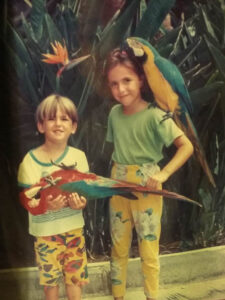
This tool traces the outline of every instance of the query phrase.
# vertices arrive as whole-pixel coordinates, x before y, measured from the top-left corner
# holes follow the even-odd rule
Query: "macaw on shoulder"
[[[82,173],[75,169],[70,169],[60,169],[54,172],[49,176],[41,178],[37,184],[23,190],[20,194],[20,199],[21,203],[31,214],[36,215],[47,213],[47,198],[49,195],[56,197],[60,194],[67,196],[71,193],[75,192],[89,200],[106,198],[115,195],[120,195],[132,200],[136,200],[137,198],[135,192],[149,193],[166,197],[172,199],[183,200],[201,207],[201,204],[184,196],[165,190],[153,190],[147,187],[119,180],[99,176],[93,173]],[[63,168],[65,166],[58,165]]]
[[[206,175],[213,186],[216,187],[215,182],[206,160],[205,154],[194,125],[190,117],[193,111],[191,100],[183,78],[179,70],[176,65],[167,59],[162,57],[150,43],[142,38],[136,37],[128,37],[122,46],[123,50],[127,51],[128,54],[134,57],[142,64],[146,79],[151,90],[154,96],[154,99],[157,105],[163,110],[168,113],[168,117],[172,112],[174,120],[177,124],[184,132],[191,141],[195,150],[195,156],[200,163]]]

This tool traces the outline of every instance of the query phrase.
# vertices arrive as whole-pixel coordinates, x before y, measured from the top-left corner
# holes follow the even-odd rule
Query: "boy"
[[[56,196],[50,194],[47,198],[47,212],[40,215],[33,215],[29,212],[29,233],[35,237],[35,251],[37,263],[40,271],[40,284],[44,286],[45,296],[46,300],[58,300],[59,281],[63,277],[65,281],[67,296],[69,300],[77,300],[81,299],[81,287],[88,282],[87,267],[87,260],[83,232],[84,218],[83,220],[82,210],[86,205],[86,199],[75,192],[68,197],[64,195],[60,194]],[[70,99],[54,94],[44,99],[39,105],[36,112],[36,118],[38,131],[45,136],[44,144],[28,152],[19,167],[18,177],[19,187],[26,188],[39,182],[40,178],[50,175],[53,172],[61,168],[56,165],[62,163],[68,166],[75,165],[78,170],[84,172],[88,172],[88,164],[85,154],[80,150],[67,145],[70,135],[75,133],[77,128],[77,116],[76,107]],[[31,202],[31,207],[36,202]]]

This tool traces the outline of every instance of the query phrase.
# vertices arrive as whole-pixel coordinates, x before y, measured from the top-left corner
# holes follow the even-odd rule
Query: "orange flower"
[[[59,42],[55,41],[55,46],[52,42],[51,45],[54,52],[54,54],[41,54],[46,58],[41,61],[51,64],[60,64],[65,65],[69,63],[68,52],[64,41],[64,46]]]

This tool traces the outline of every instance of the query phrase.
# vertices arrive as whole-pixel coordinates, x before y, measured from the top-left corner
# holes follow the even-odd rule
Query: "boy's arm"
[[[175,154],[165,167],[158,173],[149,178],[147,182],[147,185],[153,189],[157,188],[159,183],[163,183],[164,182],[184,164],[193,153],[194,149],[193,146],[190,141],[185,135],[182,135],[177,138],[173,142],[177,149],[176,153]]]

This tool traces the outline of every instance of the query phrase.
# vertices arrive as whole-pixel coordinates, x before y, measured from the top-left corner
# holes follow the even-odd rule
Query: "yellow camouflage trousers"
[[[129,251],[132,240],[132,231],[134,226],[137,233],[140,256],[144,281],[144,290],[146,297],[152,298],[156,298],[158,294],[159,280],[159,242],[161,227],[162,203],[162,197],[157,195],[153,195],[145,193],[134,193],[138,198],[138,200],[130,200],[121,196],[113,196],[110,201],[110,223],[112,243],[111,256],[111,272],[112,292],[114,297],[120,297],[125,295],[126,285],[126,276]],[[111,177],[114,178],[144,185],[148,177],[160,170],[157,165],[146,164],[142,166],[134,165],[123,165],[115,164],[112,169]]]

